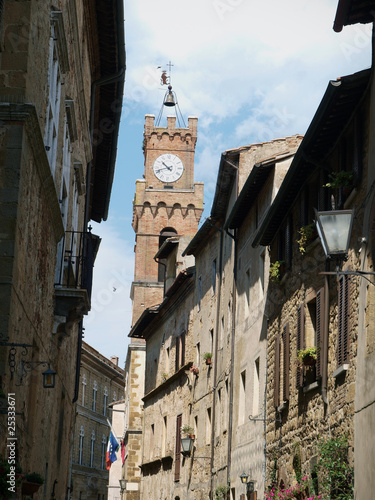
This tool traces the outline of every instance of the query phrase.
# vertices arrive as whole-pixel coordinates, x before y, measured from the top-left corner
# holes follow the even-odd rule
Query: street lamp
[[[330,258],[334,257],[343,258],[347,255],[349,247],[354,215],[354,210],[336,210],[319,212],[315,210],[317,230],[326,256]]]
[[[243,473],[239,476],[241,480],[242,485],[243,484],[246,484],[249,476],[245,472]]]
[[[121,479],[119,480],[120,486],[121,492],[122,492],[126,489],[126,485],[127,481],[126,479]]]
[[[192,450],[193,444],[193,438],[187,437],[181,439],[182,451],[181,453],[185,456],[190,456]]]

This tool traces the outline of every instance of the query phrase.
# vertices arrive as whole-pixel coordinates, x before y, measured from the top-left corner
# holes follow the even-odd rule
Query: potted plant
[[[212,361],[212,353],[208,352],[207,351],[204,355],[204,359],[206,363],[206,365],[210,365]]]
[[[194,365],[190,367],[190,372],[197,376],[199,373],[199,368]]]
[[[353,181],[353,174],[352,172],[344,171],[340,171],[336,172],[332,172],[330,175],[329,173],[330,182],[326,183],[323,187],[326,187],[334,189],[344,188],[345,189],[349,189],[352,187]]]
[[[316,235],[317,233],[316,228],[314,223],[305,226],[303,226],[298,230],[299,236],[300,234],[300,239],[296,240],[299,246],[299,249],[301,254],[305,254],[307,246],[310,242]]]
[[[181,427],[181,433],[186,435],[187,437],[191,439],[195,439],[194,430],[193,428],[186,424]]]
[[[278,260],[273,263],[270,264],[269,275],[270,281],[277,283],[279,283],[283,274],[284,274],[285,270],[285,261],[280,261]]]
[[[39,474],[35,472],[30,473],[26,474],[25,480],[22,484],[22,494],[25,495],[32,495],[38,491],[40,487],[44,482],[44,481],[43,477]]]
[[[308,347],[308,348],[300,350],[297,353],[297,359],[299,364],[305,366],[311,366],[315,364],[316,363],[317,355],[317,348],[315,347]]]

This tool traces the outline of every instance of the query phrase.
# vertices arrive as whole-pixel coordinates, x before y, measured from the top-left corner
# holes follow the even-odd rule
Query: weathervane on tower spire
[[[181,127],[181,122],[186,129],[186,125],[179,107],[176,92],[172,91],[171,78],[171,69],[174,65],[169,61],[166,66],[168,67],[169,71],[165,70],[162,70],[160,81],[161,86],[168,85],[168,89],[165,93],[162,106],[158,116],[156,120],[156,126],[159,126],[162,117],[163,111],[163,106],[171,107],[175,107],[175,113],[178,123],[179,127]],[[158,70],[162,68],[162,66],[158,66]]]

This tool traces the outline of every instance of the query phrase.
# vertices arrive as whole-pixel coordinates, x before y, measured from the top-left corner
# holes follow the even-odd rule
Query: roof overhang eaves
[[[275,160],[271,161],[267,161],[266,164],[259,163],[254,166],[241,191],[232,209],[224,226],[224,229],[235,229],[239,227],[245,218],[255,199],[261,188],[264,184],[270,173],[273,169],[275,164]]]
[[[154,319],[158,315],[161,304],[150,308],[146,309],[139,318],[136,323],[131,330],[128,337],[133,338],[137,338],[146,339],[147,337],[144,332],[146,328]]]
[[[195,255],[207,242],[208,237],[212,232],[220,230],[218,226],[216,225],[218,221],[211,217],[208,217],[197,232],[183,252],[181,256],[191,255]]]
[[[339,0],[334,21],[333,28],[334,32],[341,32],[344,26],[351,25],[359,23],[364,24],[374,22],[374,14],[373,16],[374,9],[373,0]]]
[[[271,244],[277,233],[277,229],[281,226],[293,204],[295,199],[306,180],[318,167],[318,162],[323,161],[325,157],[329,155],[346,123],[360,103],[368,84],[371,73],[370,69],[347,76],[335,81],[330,81],[322,100],[298,149],[285,177],[275,198],[264,218],[254,238],[252,245],[254,247],[259,245],[266,246]],[[344,102],[342,98],[349,93],[352,97]],[[328,131],[334,127],[336,127],[333,133],[327,138]],[[345,113],[338,114],[337,111],[340,107],[345,109]]]

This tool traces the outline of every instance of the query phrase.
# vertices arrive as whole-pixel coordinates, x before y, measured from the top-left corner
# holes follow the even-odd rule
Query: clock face
[[[184,168],[181,160],[178,156],[173,154],[167,153],[168,154],[163,154],[156,159],[153,166],[153,170],[156,177],[161,181],[167,183],[175,182],[182,176]]]

